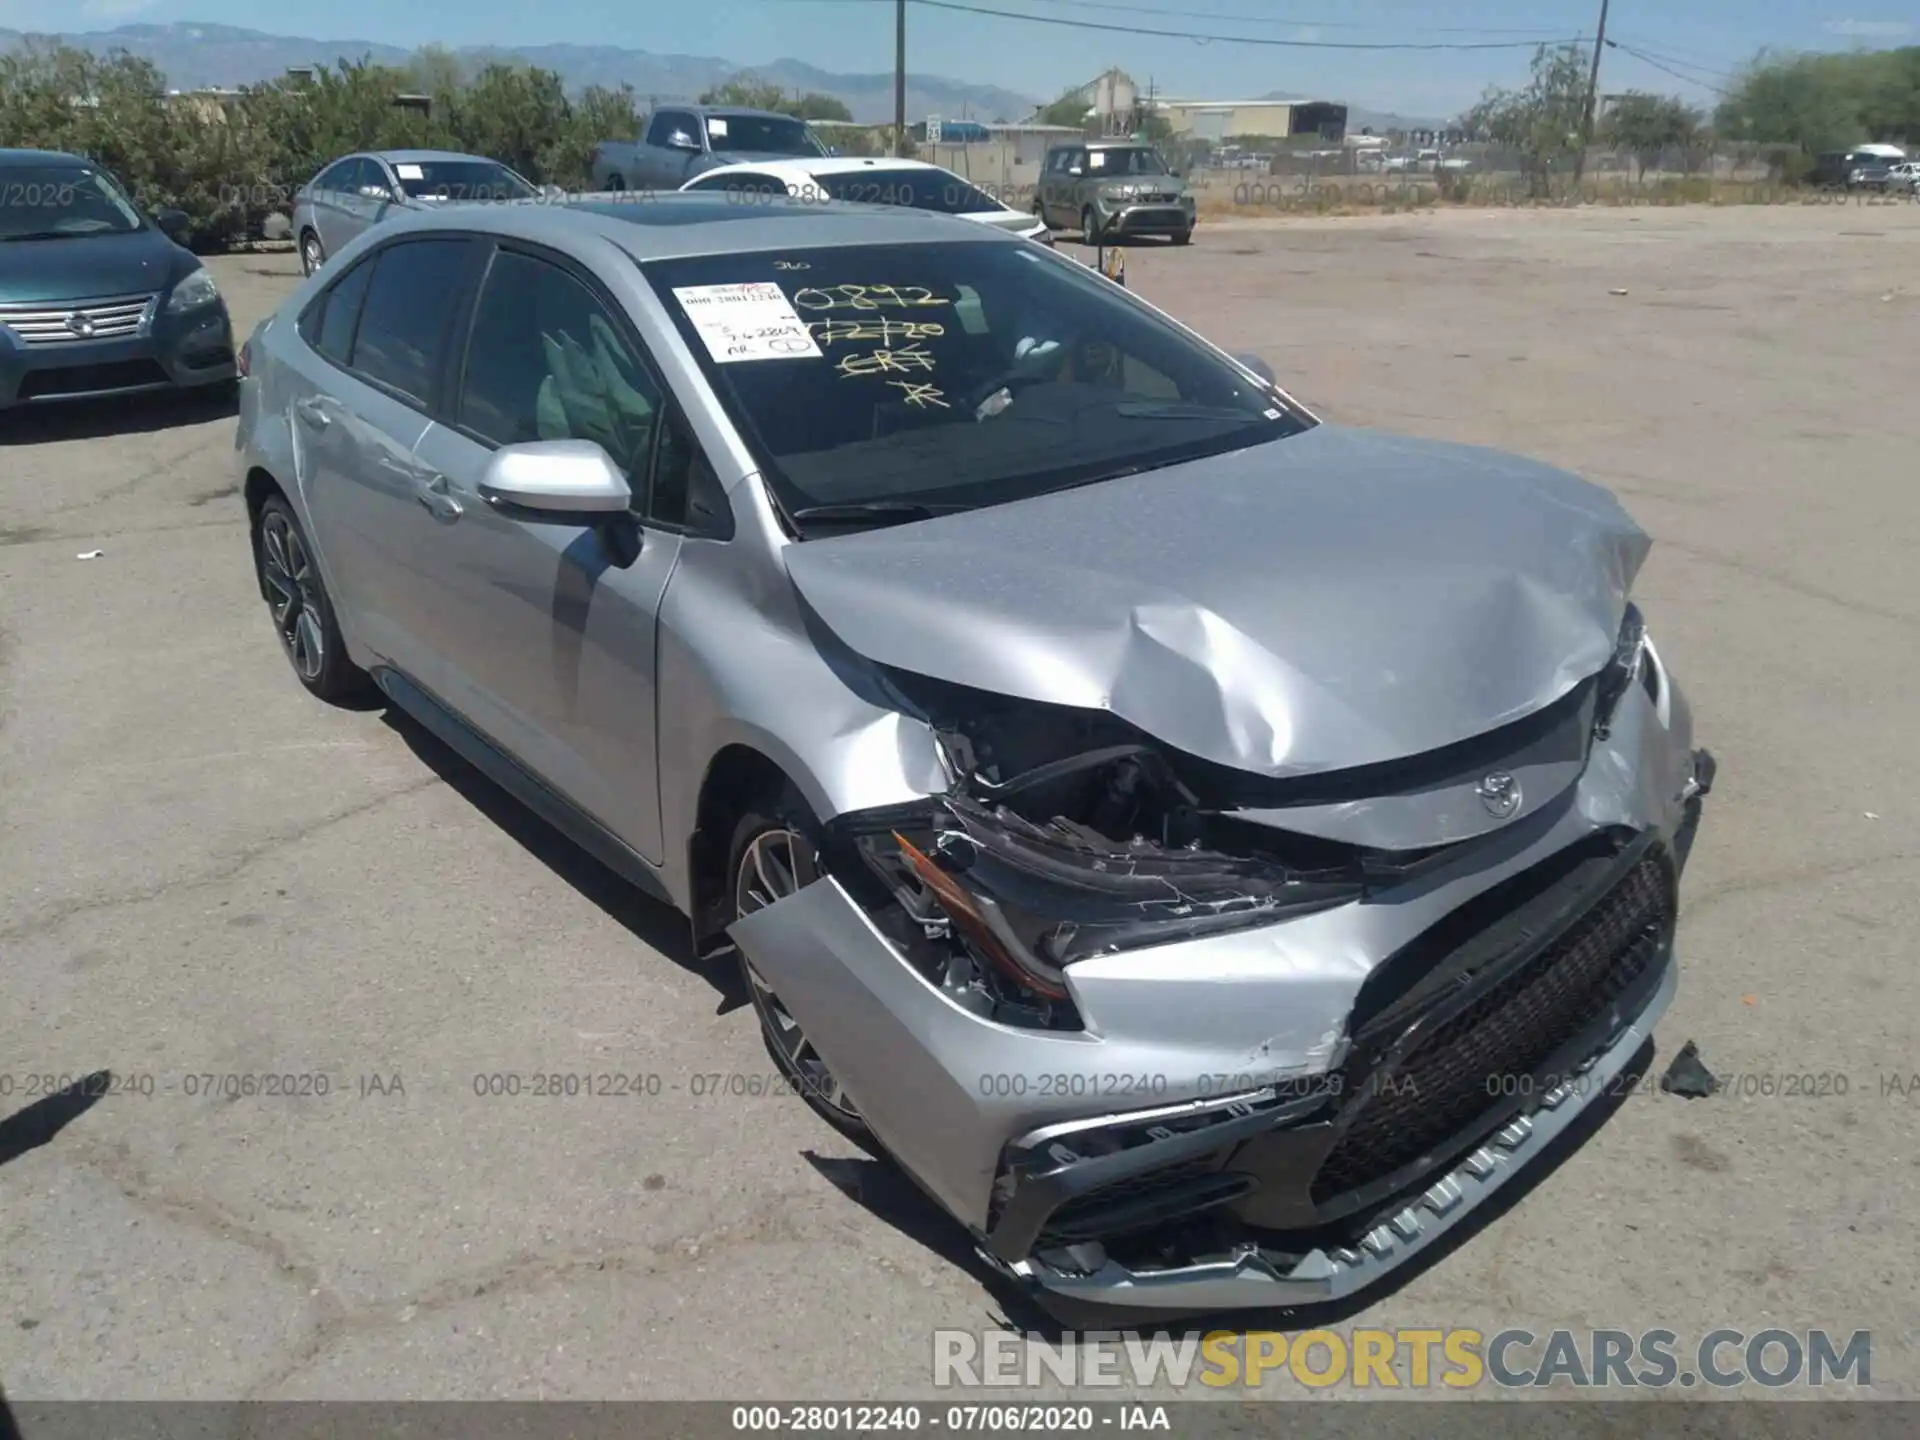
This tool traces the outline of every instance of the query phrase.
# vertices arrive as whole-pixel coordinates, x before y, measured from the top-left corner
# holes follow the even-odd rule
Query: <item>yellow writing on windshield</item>
[[[886,318],[867,320],[835,319],[810,322],[808,327],[820,345],[826,346],[841,342],[877,342],[886,346],[898,341],[914,341],[943,337],[945,328],[936,322],[917,322]]]
[[[843,284],[824,288],[807,287],[796,291],[791,302],[799,309],[815,311],[843,310],[868,311],[896,308],[913,308],[949,305],[950,301],[935,296],[926,287],[908,286]]]
[[[879,349],[864,355],[848,354],[836,365],[837,372],[844,377],[856,377],[887,373],[929,372],[935,368],[935,357],[918,346],[910,346],[903,349]]]
[[[951,408],[943,397],[943,392],[931,384],[900,381],[890,381],[886,383],[903,390],[903,402],[921,409],[931,405],[938,408]]]

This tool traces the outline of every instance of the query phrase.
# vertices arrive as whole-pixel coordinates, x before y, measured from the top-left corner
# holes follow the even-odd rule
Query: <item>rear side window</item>
[[[373,263],[364,261],[355,266],[322,295],[318,307],[317,335],[311,335],[304,321],[300,331],[321,355],[342,369],[347,367],[351,354],[355,328],[373,271]]]
[[[353,345],[351,369],[423,409],[430,405],[446,353],[446,341],[468,281],[469,240],[460,238],[408,241],[388,246],[377,255]]]

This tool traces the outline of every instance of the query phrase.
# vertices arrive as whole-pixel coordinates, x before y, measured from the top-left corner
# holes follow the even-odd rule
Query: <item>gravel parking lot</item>
[[[228,416],[155,404],[0,419],[0,1081],[0,1382],[12,1397],[834,1398],[931,1396],[931,1330],[991,1328],[1007,1311],[932,1204],[784,1095],[753,1094],[772,1072],[742,995],[692,964],[678,917],[630,893],[397,716],[332,711],[306,698],[281,658],[252,580]],[[1131,287],[1230,348],[1258,350],[1326,418],[1515,449],[1610,484],[1657,540],[1639,597],[1721,768],[1683,894],[1681,995],[1659,1031],[1655,1076],[1689,1037],[1728,1089],[1690,1102],[1644,1087],[1504,1214],[1348,1320],[1382,1326],[1571,1327],[1873,1330],[1875,1391],[1920,1397],[1912,1343],[1920,1078],[1913,936],[1920,928],[1920,488],[1912,419],[1920,388],[1920,209],[1913,206],[1500,212],[1203,226],[1192,247],[1130,250]],[[296,282],[290,255],[213,260],[243,334]],[[118,1088],[49,1135],[32,1078],[104,1072]],[[486,1076],[634,1076],[624,1095],[494,1096]],[[281,1076],[288,1094],[222,1096],[220,1076]]]

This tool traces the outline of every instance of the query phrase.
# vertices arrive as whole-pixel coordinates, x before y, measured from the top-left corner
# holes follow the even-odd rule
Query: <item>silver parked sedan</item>
[[[500,162],[476,156],[429,150],[401,150],[348,155],[327,166],[297,193],[291,224],[305,273],[311,275],[358,234],[394,215],[459,202],[522,201],[559,193],[555,187],[537,187]]]
[[[299,681],[324,700],[373,684],[612,867],[687,914],[701,954],[740,969],[776,1063],[827,1121],[877,1141],[969,1231],[990,1266],[1045,1298],[1189,1312],[1334,1299],[1372,1285],[1458,1224],[1614,1087],[1674,993],[1677,886],[1714,767],[1628,593],[1650,543],[1605,491],[1531,460],[1320,423],[1272,380],[1074,261],[986,226],[889,207],[764,208],[680,194],[634,203],[479,208],[400,218],[341,249],[245,346],[239,453],[260,592]]]

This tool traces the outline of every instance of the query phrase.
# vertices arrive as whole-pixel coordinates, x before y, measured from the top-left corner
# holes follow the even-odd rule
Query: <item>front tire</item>
[[[1104,239],[1094,208],[1090,206],[1084,208],[1081,214],[1081,229],[1084,244],[1096,246],[1100,245]]]
[[[1173,244],[1177,246],[1186,246],[1190,244],[1192,237],[1192,227],[1174,233],[1172,237]]]
[[[736,826],[729,853],[732,917],[737,920],[796,892],[819,876],[819,828],[804,800],[789,786],[779,797],[751,808]],[[850,1138],[863,1139],[869,1134],[859,1112],[772,988],[740,950],[738,955],[742,979],[750,996],[770,1056],[784,1077],[828,1123]]]
[[[264,501],[255,524],[253,542],[259,584],[285,653],[299,681],[314,697],[338,705],[358,698],[370,688],[369,676],[350,660],[313,554],[295,513],[284,498],[276,494]]]
[[[624,192],[627,188],[626,182],[621,174],[614,172],[607,177],[605,188],[607,192]]]
[[[309,277],[316,273],[325,263],[325,254],[323,245],[315,232],[311,230],[303,231],[300,242],[300,251],[304,274]]]

